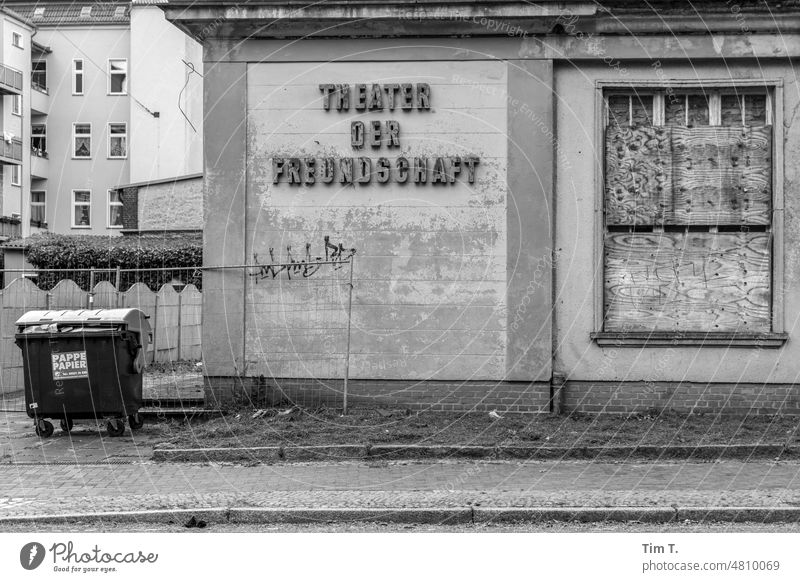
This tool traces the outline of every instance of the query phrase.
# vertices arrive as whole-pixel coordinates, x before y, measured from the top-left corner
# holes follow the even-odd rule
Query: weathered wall
[[[142,186],[138,187],[138,229],[143,230],[170,230],[193,229],[199,230],[203,228],[203,182],[202,177],[192,179]]]
[[[253,64],[248,67],[248,179],[247,256],[269,257],[270,247],[285,261],[289,245],[303,258],[307,242],[314,257],[324,254],[323,236],[356,250],[350,373],[356,378],[463,380],[504,379],[506,371],[506,225],[507,113],[505,105],[507,70],[504,62],[475,61],[458,64],[446,63],[393,63],[389,72],[384,63],[337,63]],[[343,346],[325,347],[326,313],[321,306],[309,305],[306,317],[317,333],[298,337],[291,324],[276,325],[263,306],[301,301],[305,285],[278,278],[249,283],[246,334],[248,375],[287,377],[327,377],[331,371],[324,355]],[[320,184],[301,188],[284,182],[273,184],[272,156],[324,156],[480,156],[474,185],[462,179],[454,185],[379,184],[361,185]],[[430,83],[432,111],[386,111],[371,113],[323,111],[319,83],[368,83],[381,81]],[[350,122],[354,120],[398,120],[401,125],[399,150],[354,151],[350,144]],[[295,354],[277,353],[275,346],[292,345]],[[477,84],[477,89],[458,81],[457,74]],[[409,360],[412,364],[387,366],[380,363]]]
[[[625,74],[603,64],[571,64],[557,67],[555,78],[559,143],[557,174],[559,208],[557,229],[559,259],[557,264],[556,339],[558,346],[555,368],[573,381],[571,402],[592,401],[592,382],[638,382],[634,388],[619,387],[620,394],[632,396],[626,411],[664,405],[691,408],[691,403],[702,401],[697,390],[663,390],[660,382],[685,383],[727,383],[728,392],[736,392],[736,384],[792,383],[797,381],[797,362],[800,355],[795,316],[800,308],[799,253],[800,202],[791,193],[800,168],[791,162],[800,152],[800,137],[791,114],[800,104],[799,96],[793,84],[795,72],[790,66],[773,62],[749,66],[722,61],[713,63],[671,64],[664,62],[658,67],[642,64],[623,63]],[[781,349],[763,349],[756,345],[746,348],[700,346],[636,347],[619,344],[601,348],[589,338],[594,331],[595,287],[591,284],[601,273],[596,254],[595,201],[602,193],[602,184],[597,183],[596,165],[602,162],[602,152],[596,131],[595,84],[597,80],[616,80],[622,83],[634,83],[638,80],[689,80],[720,79],[722,70],[731,79],[785,79],[784,105],[785,118],[776,120],[777,129],[784,123],[785,193],[784,257],[774,254],[774,261],[782,261],[785,269],[784,289],[774,289],[775,301],[783,301],[786,329],[791,337]],[[608,388],[598,384],[600,394]],[[781,408],[777,396],[772,403]]]

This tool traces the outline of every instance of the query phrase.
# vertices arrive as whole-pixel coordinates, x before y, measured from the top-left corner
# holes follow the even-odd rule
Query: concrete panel
[[[495,60],[467,63],[395,63],[390,67],[377,63],[250,64],[248,71],[248,258],[257,253],[260,263],[324,256],[324,237],[355,250],[351,373],[355,378],[459,380],[463,379],[502,380],[505,374],[506,228],[506,65]],[[346,349],[346,308],[343,304],[347,267],[336,273],[323,271],[304,281],[288,280],[285,275],[248,280],[247,354],[249,375],[307,377],[340,377]],[[473,184],[462,178],[448,185],[387,183],[352,186],[320,183],[302,187],[273,181],[271,157],[288,155],[308,157],[341,156],[465,156],[468,152],[481,157]],[[431,110],[324,111],[319,83],[429,83],[431,90]],[[353,149],[350,139],[350,121],[397,120],[400,124],[400,148]],[[387,361],[414,362],[405,366],[386,365]]]
[[[554,124],[552,91],[553,81],[553,67],[550,61],[510,61],[508,80],[508,199],[507,222],[508,241],[507,262],[508,279],[507,300],[508,310],[507,379],[515,381],[544,381],[550,378],[552,346],[551,335],[552,291],[552,243],[554,232],[553,179]]]
[[[208,65],[205,72],[204,135],[216,138],[205,140],[204,209],[204,262],[206,266],[239,265],[245,262],[244,243],[245,232],[246,114],[246,65],[218,63]],[[239,376],[243,371],[244,272],[237,270],[215,270],[204,273],[203,314],[203,343],[206,372],[211,375]]]
[[[627,64],[625,75],[603,65],[559,67],[556,72],[559,148],[557,157],[559,206],[557,236],[561,259],[558,263],[557,299],[557,369],[574,381],[644,382],[797,383],[800,354],[797,321],[800,304],[800,200],[788,195],[785,202],[785,256],[776,255],[775,261],[783,261],[786,270],[784,288],[773,290],[774,302],[782,301],[789,339],[781,349],[737,348],[674,345],[667,348],[637,347],[618,345],[600,347],[589,338],[595,327],[595,289],[591,283],[601,277],[602,255],[595,255],[595,202],[602,193],[602,184],[597,182],[595,168],[602,158],[600,143],[596,141],[595,92],[591,90],[596,80],[617,80],[625,85],[639,80],[676,82],[720,78],[720,63],[694,63],[693,66],[667,65],[657,68],[644,64]],[[800,130],[790,113],[800,106],[797,91],[785,91],[782,107],[788,114],[782,119],[777,119],[775,129],[784,126],[783,154],[787,162],[800,156]],[[791,65],[773,62],[750,65],[728,63],[725,75],[733,79],[794,79],[795,72]],[[787,190],[800,179],[800,166],[786,163],[784,185]]]

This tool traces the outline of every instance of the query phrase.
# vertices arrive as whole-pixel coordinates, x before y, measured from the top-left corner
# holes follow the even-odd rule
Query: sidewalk
[[[350,462],[241,466],[235,465],[136,462],[125,464],[63,465],[0,465],[0,523],[19,518],[35,518],[48,521],[106,514],[106,518],[166,521],[182,518],[171,514],[178,510],[212,521],[249,520],[263,522],[351,520],[411,521],[429,523],[519,519],[533,521],[553,519],[667,521],[677,520],[766,521],[800,521],[800,465],[795,463],[765,462],[670,463],[644,464],[566,461],[554,462],[448,461],[415,463],[405,461],[374,464]],[[124,515],[124,512],[158,511],[154,514]]]
[[[662,523],[672,521],[800,521],[800,462],[768,460],[699,462],[613,462],[594,460],[478,460],[446,458],[439,460],[342,460],[305,463],[177,463],[152,461],[153,447],[164,437],[156,426],[113,439],[84,425],[71,435],[59,432],[47,440],[33,436],[30,420],[21,414],[0,414],[0,524],[18,520],[59,521],[85,519],[133,520],[183,523],[193,515],[210,523],[366,521],[433,523],[459,523],[518,520],[525,521],[571,520],[594,521],[618,520]]]

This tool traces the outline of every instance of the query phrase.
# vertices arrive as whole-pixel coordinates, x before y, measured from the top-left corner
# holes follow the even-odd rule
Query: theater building
[[[204,44],[205,261],[208,266],[271,265],[266,271],[229,268],[208,271],[204,283],[204,347],[209,399],[277,391],[294,400],[340,398],[341,377],[324,366],[343,348],[327,332],[345,327],[309,294],[309,281],[333,281],[353,265],[348,394],[352,401],[446,410],[633,412],[651,410],[799,413],[800,199],[793,195],[800,178],[800,128],[796,126],[800,99],[793,60],[800,57],[800,12],[791,1],[774,8],[755,2],[519,2],[515,1],[325,2],[310,6],[264,1],[239,4],[199,0],[169,0],[165,17]],[[280,305],[307,306],[291,321],[274,317]],[[295,265],[318,257],[329,263],[315,271]]]

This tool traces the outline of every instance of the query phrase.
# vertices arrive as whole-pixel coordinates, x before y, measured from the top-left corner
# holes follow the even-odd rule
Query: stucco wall
[[[131,74],[136,83],[136,98],[145,107],[135,106],[131,109],[130,164],[130,182],[135,183],[169,178],[202,172],[203,78],[202,46],[165,19],[162,10],[155,6],[132,6],[130,37],[132,59]],[[198,73],[192,73],[184,61],[193,65]],[[151,112],[158,112],[157,118]]]
[[[194,229],[199,230],[203,228],[203,185],[202,178],[193,179],[138,187],[138,230],[173,230]]]
[[[78,234],[118,234],[120,229],[108,229],[108,190],[122,184],[130,183],[129,170],[131,126],[130,122],[131,94],[135,95],[139,88],[136,78],[130,74],[130,34],[127,28],[98,26],[89,28],[64,27],[56,29],[40,29],[36,36],[36,41],[53,49],[47,57],[49,98],[49,109],[47,114],[48,180],[36,184],[36,190],[46,190],[49,228],[52,232]],[[107,62],[109,58],[127,58],[129,64],[128,95],[108,95]],[[91,212],[91,228],[71,228],[72,189],[88,189],[92,191]],[[128,159],[108,159],[108,122],[128,122]],[[72,159],[72,124],[76,122],[92,124],[92,159]],[[84,96],[72,96],[72,62],[74,58],[84,58]]]
[[[556,315],[557,320],[556,339],[558,346],[555,367],[573,381],[717,382],[730,383],[788,383],[797,381],[797,362],[800,357],[796,319],[800,308],[799,253],[800,202],[793,193],[800,169],[792,162],[800,152],[800,136],[792,113],[800,104],[794,69],[784,64],[762,62],[754,66],[719,62],[710,63],[643,65],[623,63],[625,72],[602,64],[573,63],[556,68],[555,87],[559,151],[557,156],[558,244]],[[776,121],[777,132],[784,125],[785,214],[784,255],[774,254],[774,261],[782,261],[785,268],[784,292],[775,288],[774,301],[783,301],[785,327],[791,337],[781,349],[741,348],[671,346],[666,348],[614,346],[600,347],[588,337],[594,330],[595,283],[603,273],[596,261],[595,203],[603,185],[597,183],[596,166],[602,163],[602,151],[596,141],[595,82],[599,80],[616,80],[622,83],[634,83],[638,80],[681,79],[697,81],[722,78],[741,79],[782,79],[785,117]],[[774,218],[780,220],[779,211]]]
[[[417,63],[394,63],[388,71],[384,63],[251,64],[248,68],[248,179],[247,256],[269,257],[270,247],[286,260],[288,245],[304,256],[305,243],[310,243],[313,256],[324,255],[323,238],[356,250],[351,369],[354,378],[447,379],[501,379],[505,376],[506,200],[506,67],[502,62],[476,61],[456,67],[446,62],[427,63],[422,71]],[[466,183],[466,172],[455,185],[372,183],[368,185],[317,184],[305,187],[273,182],[272,156],[360,156],[479,156],[475,184]],[[328,361],[316,367],[302,360],[324,355],[320,338],[308,344],[288,326],[278,327],[263,306],[302,300],[308,288],[279,278],[250,284],[248,288],[251,309],[247,319],[248,373],[283,377],[326,376]],[[431,88],[431,110],[363,112],[323,111],[320,83],[350,84],[380,82],[427,82]],[[401,127],[399,149],[354,151],[350,143],[350,123],[354,120],[398,120]],[[306,319],[319,318],[318,334],[324,334],[325,305],[310,305]],[[298,355],[274,357],[275,347],[289,343]],[[458,80],[457,74],[485,88],[500,87],[497,91],[473,90]]]

